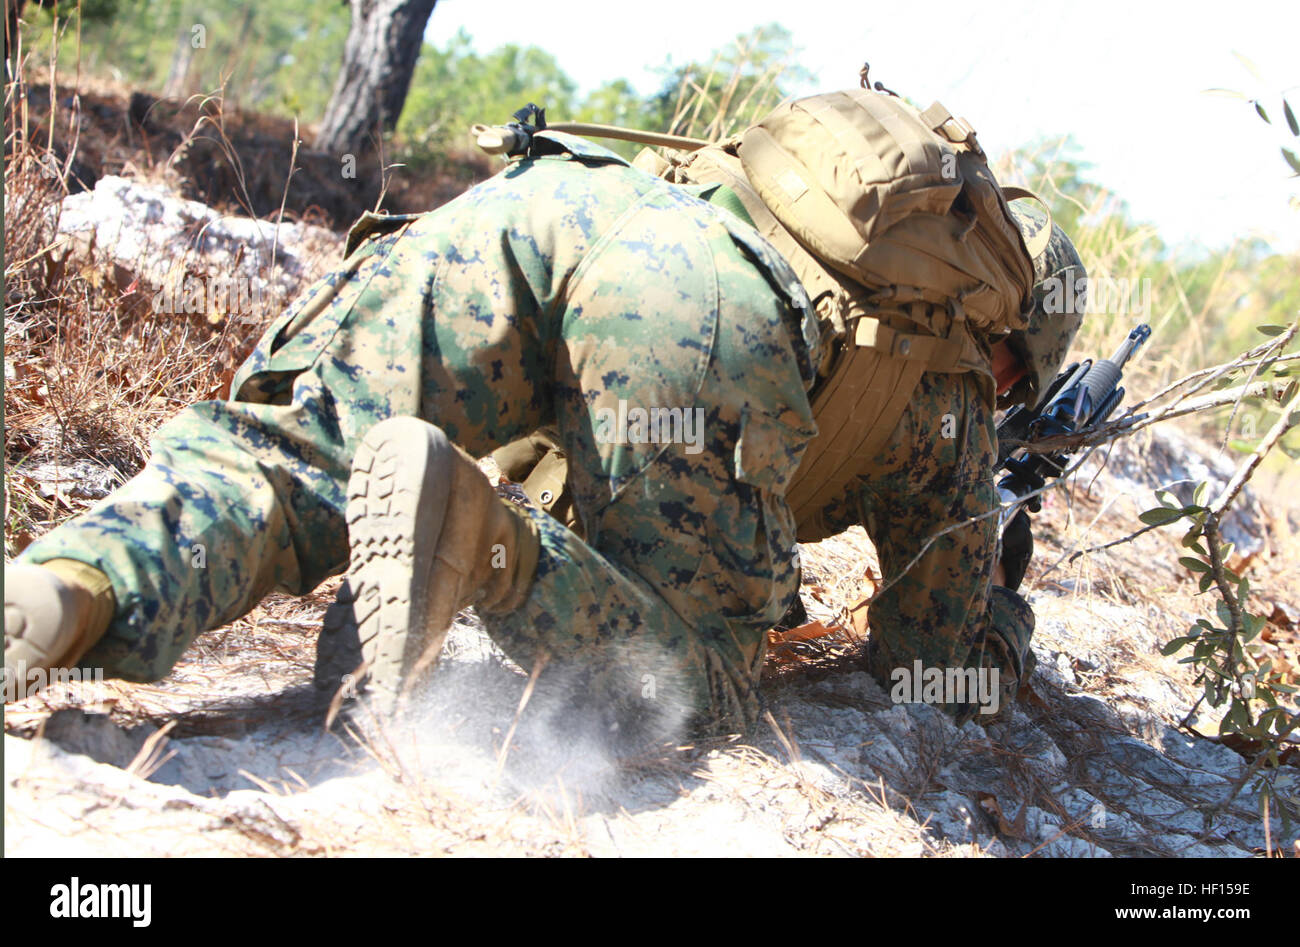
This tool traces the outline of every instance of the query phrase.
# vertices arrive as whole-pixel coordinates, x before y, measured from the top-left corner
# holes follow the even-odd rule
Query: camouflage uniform
[[[1000,708],[1004,711],[1034,666],[1030,642],[1036,622],[1032,609],[1017,592],[992,584],[992,572],[1000,557],[997,515],[989,515],[999,504],[993,476],[997,452],[992,379],[977,371],[958,374],[925,373],[884,450],[860,469],[858,485],[822,516],[844,528],[861,522],[877,547],[886,588],[869,606],[868,668],[885,687],[894,668],[910,668],[917,659],[926,667],[985,667],[999,670]],[[1013,211],[1026,241],[1032,241],[1043,227],[1054,226],[1054,236],[1034,261],[1034,305],[1028,328],[1012,332],[1005,341],[1029,371],[1003,398],[1001,404],[1036,403],[1061,367],[1086,310],[1086,274],[1069,238],[1038,209],[1020,202]],[[945,528],[974,520],[946,534],[922,552],[926,539]],[[976,712],[970,707],[953,708],[958,719],[968,719]],[[985,723],[997,718],[980,714],[973,718]],[[1068,299],[1051,298],[1064,292],[1079,294]]]
[[[869,670],[888,693],[895,668],[912,671],[917,660],[926,668],[997,668],[1000,712],[1010,704],[1024,677],[1035,620],[1031,608],[1014,590],[992,585],[993,570],[999,558],[997,495],[993,474],[997,453],[990,380],[973,373],[924,373],[895,429],[877,456],[863,459],[855,485],[820,513],[819,524],[834,533],[858,524],[865,527],[877,550],[886,587],[869,604],[870,635],[866,657]],[[523,455],[511,474],[532,487],[530,469],[550,444],[540,433],[497,453],[504,457]],[[946,708],[959,720],[993,721],[997,716],[979,713],[970,703]],[[546,504],[555,516],[563,516],[566,499],[555,489]],[[550,487],[562,462],[545,471],[542,485]],[[926,540],[952,526],[959,526],[927,546]]]
[[[1032,663],[1029,645],[1035,623],[1033,611],[1017,592],[992,584],[993,570],[1000,557],[998,499],[993,473],[997,455],[992,376],[988,372],[924,372],[898,424],[876,457],[863,457],[856,482],[816,517],[832,533],[857,525],[864,526],[877,549],[886,586],[869,605],[868,669],[888,692],[895,668],[912,671],[917,660],[926,668],[982,668],[998,670],[1000,713],[1008,707]],[[535,498],[542,487],[550,497],[542,505],[580,531],[567,512],[567,498],[556,485],[564,482],[564,463],[544,454],[549,440],[540,432],[497,453]],[[1031,401],[1037,398],[1038,365],[1049,379],[1058,367],[1077,322],[1057,345],[1062,348],[1026,360],[1032,375],[1016,387]],[[945,707],[960,721],[973,717],[983,724],[998,718],[968,704]],[[1062,268],[1054,243],[1038,262],[1037,282]],[[1034,324],[1028,331],[1014,334],[1013,349],[1023,355],[1025,336],[1033,346]],[[726,207],[725,188],[705,195]],[[930,537],[955,525],[954,529],[925,546]],[[1041,308],[1042,285],[1035,288],[1036,304]],[[976,344],[987,356],[987,341]]]
[[[793,523],[781,495],[814,428],[807,399],[818,333],[799,282],[765,242],[730,216],[577,137],[550,135],[535,140],[538,152],[434,212],[411,218],[372,218],[351,235],[345,265],[309,289],[270,327],[233,381],[231,400],[194,404],[158,431],[148,468],[97,507],[32,544],[22,558],[37,563],[62,556],[95,565],[112,580],[118,608],[108,633],[81,662],[134,681],[163,677],[197,634],[242,616],[273,588],[303,594],[348,564],[343,497],[356,444],[371,426],[390,415],[420,415],[478,457],[545,424],[556,424],[570,458],[576,506],[587,531],[585,541],[536,509],[542,554],[527,601],[518,611],[484,620],[493,639],[526,669],[544,652],[571,675],[569,686],[597,702],[664,719],[736,727],[752,719],[765,633],[796,594]],[[637,407],[703,413],[698,442],[637,442]],[[629,418],[633,444],[599,429],[609,412]]]
[[[915,660],[927,668],[985,667],[999,670],[1000,709],[1009,705],[1022,676],[1034,624],[1033,611],[1015,591],[991,584],[998,553],[997,494],[993,474],[997,451],[990,383],[975,373],[924,373],[904,414],[880,454],[863,462],[856,485],[823,514],[823,522],[840,529],[862,524],[876,547],[886,587],[869,604],[868,669],[888,692],[894,668],[912,670]],[[960,721],[972,717],[974,707],[949,707]],[[928,538],[957,523],[961,526],[924,547]],[[977,721],[989,722],[989,715],[978,715]]]
[[[1030,642],[1036,622],[1032,609],[1016,591],[992,584],[993,570],[1000,558],[998,500],[994,477],[997,452],[993,379],[987,365],[988,339],[975,340],[985,359],[985,371],[924,372],[893,432],[875,456],[862,458],[855,482],[834,503],[809,515],[821,536],[862,524],[878,550],[885,586],[870,603],[867,666],[879,683],[890,692],[895,669],[911,671],[918,660],[924,668],[985,668],[998,671],[1000,713],[1005,711],[1034,666]],[[1068,237],[1057,226],[1055,235],[1034,262],[1034,306],[1028,329],[1011,332],[1006,343],[1027,367],[1029,373],[1004,396],[1002,404],[1036,402],[1060,368],[1084,315],[1085,299],[1052,299],[1051,293],[1086,291],[1086,274]],[[1031,206],[1017,204],[1013,212],[1027,242],[1049,223],[1047,217]],[[998,718],[968,704],[945,707],[960,721],[973,718],[984,724]],[[564,501],[557,493],[548,505],[563,516]],[[549,485],[557,479],[554,464],[542,479]],[[708,197],[726,205],[725,189]],[[518,480],[527,476],[527,462],[514,472]],[[517,448],[506,454],[534,454]],[[928,539],[951,528],[928,545]]]

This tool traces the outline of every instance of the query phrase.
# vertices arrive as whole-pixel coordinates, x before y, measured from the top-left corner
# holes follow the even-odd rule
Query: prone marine
[[[39,539],[6,569],[6,676],[30,667],[93,666],[130,681],[161,679],[198,634],[243,615],[273,588],[300,594],[347,570],[318,642],[317,683],[329,691],[361,678],[384,710],[393,711],[433,664],[453,616],[472,603],[493,640],[525,669],[551,663],[576,675],[584,709],[608,726],[648,734],[744,730],[757,718],[766,633],[797,599],[797,544],[861,522],[875,541],[889,585],[872,604],[868,666],[883,684],[897,666],[995,667],[1011,691],[1028,675],[1033,613],[1014,591],[1027,553],[1001,548],[994,477],[994,398],[1033,403],[1059,367],[1079,320],[1044,310],[1044,281],[1083,267],[1067,238],[1038,211],[1011,208],[991,180],[972,130],[943,111],[926,110],[919,124],[947,145],[892,140],[912,160],[963,157],[938,218],[954,217],[936,243],[993,228],[998,243],[975,254],[971,287],[950,291],[951,272],[880,286],[881,273],[844,266],[845,254],[809,235],[797,202],[819,192],[816,161],[801,162],[777,116],[757,125],[790,161],[755,170],[758,138],[713,147],[649,173],[580,137],[539,127],[501,173],[434,212],[406,217],[368,215],[350,232],[343,266],[308,290],[270,327],[234,379],[230,400],[194,404],[158,431],[146,470],[90,511]],[[881,123],[879,94],[866,89],[794,102],[845,142],[844,122]],[[494,451],[540,505],[520,507],[498,497],[472,459]],[[610,436],[608,417],[629,417],[629,407],[681,419],[675,437]],[[860,168],[882,148],[867,135],[834,155]],[[861,238],[877,218],[833,195]],[[965,719],[975,708],[948,700],[944,708]]]

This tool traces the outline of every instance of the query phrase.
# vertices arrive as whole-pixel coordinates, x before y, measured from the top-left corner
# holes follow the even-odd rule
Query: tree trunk
[[[350,0],[352,15],[350,31],[346,41],[343,64],[315,142],[316,149],[340,155],[347,154],[360,155],[375,147],[380,132],[394,127],[403,106],[421,46],[425,27],[437,0]]]

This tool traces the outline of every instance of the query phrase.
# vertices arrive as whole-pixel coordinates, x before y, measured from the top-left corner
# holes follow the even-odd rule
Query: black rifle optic
[[[1138,324],[1110,358],[1097,361],[1088,360],[1070,365],[1060,372],[1033,410],[1020,405],[1010,410],[998,425],[999,451],[998,469],[1007,471],[998,482],[1000,500],[1009,507],[1003,511],[1003,522],[1008,521],[1022,504],[1037,513],[1041,506],[1037,493],[1025,501],[1021,499],[1042,488],[1049,478],[1060,476],[1068,462],[1071,450],[1034,454],[1023,450],[1023,443],[1049,437],[1076,434],[1091,426],[1106,421],[1122,401],[1126,390],[1120,384],[1125,364],[1149,337],[1152,329],[1146,324]]]

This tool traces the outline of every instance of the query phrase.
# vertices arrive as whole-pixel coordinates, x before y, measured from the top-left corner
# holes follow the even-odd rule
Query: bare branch
[[[1252,475],[1264,457],[1295,424],[1295,419],[1300,416],[1300,392],[1292,395],[1290,400],[1269,432],[1248,458],[1238,469],[1219,496],[1210,506],[1212,517],[1217,518],[1235,497]]]

